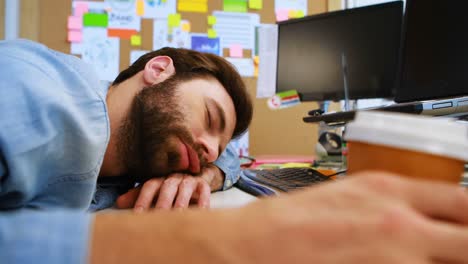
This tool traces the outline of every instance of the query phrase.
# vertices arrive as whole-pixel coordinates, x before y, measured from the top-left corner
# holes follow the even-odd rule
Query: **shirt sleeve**
[[[0,215],[0,258],[2,263],[44,263],[55,264],[68,263],[75,264],[88,262],[88,250],[90,235],[90,228],[92,219],[91,215],[77,210],[75,211],[69,210],[51,211],[17,210],[19,211],[2,212]]]
[[[239,179],[241,169],[240,168],[240,161],[232,144],[230,143],[224,151],[218,158],[214,163],[215,165],[225,173],[225,180],[223,186],[223,190],[226,190],[232,187]]]

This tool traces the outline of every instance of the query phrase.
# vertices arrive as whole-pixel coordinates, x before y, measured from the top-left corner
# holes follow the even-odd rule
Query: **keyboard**
[[[246,169],[242,171],[238,186],[241,189],[255,195],[269,195],[273,194],[265,191],[256,193],[254,188],[245,188],[248,187],[269,187],[284,192],[288,192],[299,189],[319,183],[334,180],[312,168],[283,168],[281,169],[269,169],[262,170]]]

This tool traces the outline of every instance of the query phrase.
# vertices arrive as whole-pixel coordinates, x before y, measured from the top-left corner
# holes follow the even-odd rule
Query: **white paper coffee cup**
[[[365,170],[384,170],[412,177],[458,182],[464,169],[464,164],[468,159],[468,126],[460,123],[456,123],[451,119],[385,112],[367,111],[361,111],[356,114],[355,120],[347,125],[345,135],[348,147],[348,174]]]

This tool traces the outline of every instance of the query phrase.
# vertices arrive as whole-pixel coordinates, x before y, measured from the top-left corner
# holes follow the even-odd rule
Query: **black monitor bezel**
[[[283,25],[298,23],[305,21],[314,20],[324,19],[329,17],[347,15],[352,14],[358,12],[367,11],[375,9],[388,8],[395,8],[400,7],[401,10],[403,10],[403,1],[400,0],[378,4],[360,7],[329,12],[320,14],[312,15],[301,18],[292,19],[284,21],[277,22],[278,28],[277,51],[277,58],[276,69],[278,74],[279,69],[280,28]],[[382,98],[393,99],[395,96],[395,91],[397,83],[400,64],[399,58],[401,58],[401,45],[400,45],[397,57],[398,56],[395,73],[395,80],[393,86],[373,97],[369,97],[349,98],[350,99],[359,99]],[[306,94],[298,92],[300,97],[301,101],[320,101],[331,100],[333,101],[344,100],[344,98],[340,99],[318,99],[315,93],[313,94]],[[278,92],[278,78],[279,74],[276,75],[276,79],[275,92]],[[401,36],[402,28],[402,22],[400,25],[400,43],[402,43],[402,34]],[[401,14],[400,21],[404,21],[403,12]]]

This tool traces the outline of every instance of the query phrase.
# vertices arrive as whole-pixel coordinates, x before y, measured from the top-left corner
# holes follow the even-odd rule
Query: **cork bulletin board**
[[[255,98],[257,81],[256,77],[245,77],[244,79],[254,100],[254,118],[249,133],[249,151],[251,155],[270,154],[290,154],[313,155],[317,138],[317,129],[316,125],[302,123],[302,118],[309,110],[317,108],[317,104],[309,102],[290,108],[278,110],[272,110],[267,107],[266,99],[259,99]],[[24,30],[31,32],[36,32],[37,36],[31,35],[31,39],[41,42],[53,49],[70,54],[70,44],[67,40],[67,21],[72,12],[72,0],[44,0],[38,1],[22,0],[22,6],[33,6],[27,10],[35,10],[36,21],[32,21],[27,17],[20,17],[25,25]],[[153,50],[153,19],[147,18],[141,18],[141,29],[139,33],[141,37],[141,44],[137,47],[132,46],[129,39],[119,39],[120,56],[119,69],[122,70],[129,66],[130,62],[129,54],[133,49],[144,50]],[[209,28],[207,17],[215,11],[223,11],[223,0],[207,0],[207,13],[180,12],[181,19],[190,21],[190,31],[196,33],[206,33]],[[257,13],[260,17],[260,24],[276,24],[275,0],[262,0],[262,9],[248,9],[247,13]],[[329,0],[307,0],[307,15],[322,13],[329,9]],[[243,57],[251,57],[253,50],[243,49]],[[228,56],[228,50],[224,48],[222,55]],[[91,2],[103,2],[95,0]],[[0,0],[0,4],[4,1]]]

